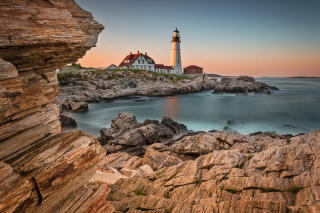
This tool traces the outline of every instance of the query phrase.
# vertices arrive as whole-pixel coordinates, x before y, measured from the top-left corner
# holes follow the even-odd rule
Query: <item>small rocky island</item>
[[[271,94],[274,90],[280,90],[276,87],[265,84],[267,83],[263,83],[256,81],[253,77],[245,76],[238,76],[240,77],[233,78],[227,77],[223,77],[220,82],[215,85],[214,89],[213,94],[222,93],[242,93],[244,94],[252,92],[256,93],[256,94],[260,93]]]

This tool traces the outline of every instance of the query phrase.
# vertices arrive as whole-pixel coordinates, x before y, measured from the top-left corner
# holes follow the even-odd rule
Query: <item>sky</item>
[[[267,76],[271,77],[320,76],[320,0],[158,0],[75,0],[82,8],[92,13],[95,19],[106,27],[100,35],[97,46],[91,49],[83,58],[78,61],[82,66],[93,67],[106,67],[112,64],[119,65],[128,53],[145,52],[159,64],[170,65],[172,32],[177,28],[180,32],[181,40],[181,54],[182,68],[191,65],[196,65],[204,68],[205,73],[213,73],[227,76],[246,75],[257,77]]]

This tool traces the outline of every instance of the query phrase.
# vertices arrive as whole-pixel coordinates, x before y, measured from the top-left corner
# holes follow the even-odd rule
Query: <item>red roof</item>
[[[164,66],[166,70],[167,69],[174,69],[170,66]]]
[[[150,59],[152,60],[152,64],[155,63],[153,59],[147,55],[145,55],[143,56],[147,59]],[[148,60],[147,60],[148,62],[149,64],[150,62]]]
[[[146,55],[144,55],[141,53],[135,54],[131,54],[130,52],[130,55],[127,55],[120,64],[119,67],[124,66],[129,66],[133,64],[140,56],[141,55],[143,55],[145,59],[151,59],[152,61],[153,62],[149,62],[148,60],[146,61],[150,64],[153,64],[154,62],[154,60],[150,57]],[[126,60],[130,60],[129,61],[128,63],[123,62]]]
[[[133,54],[127,55],[124,59],[120,64],[119,67],[124,66],[128,66],[132,65],[137,58],[139,58],[139,56],[143,53],[138,53],[140,54]],[[130,60],[129,61],[128,63],[123,62],[126,60]]]
[[[164,69],[166,67],[162,64],[155,64],[155,68],[158,69]]]
[[[204,69],[195,65],[190,65],[190,66],[183,68],[186,69]]]

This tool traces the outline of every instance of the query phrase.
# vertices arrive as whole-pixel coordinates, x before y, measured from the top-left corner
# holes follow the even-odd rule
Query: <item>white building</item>
[[[153,71],[161,73],[175,73],[172,71],[174,71],[172,67],[170,66],[166,66],[162,64],[155,64],[155,62],[152,58],[147,55],[147,53],[143,54],[138,51],[136,54],[132,54],[130,51],[130,54],[126,56],[119,66],[120,69],[138,69],[142,70]]]
[[[126,56],[119,66],[120,69],[138,69],[150,71],[155,71],[155,64],[154,60],[147,55],[147,53],[143,54],[138,51],[137,50],[137,54],[132,54],[130,51],[130,54]]]
[[[181,41],[180,37],[179,32],[176,27],[176,29],[173,33],[172,42],[171,59],[171,67],[173,67],[175,75],[176,74],[182,74],[182,69],[181,56],[181,52],[180,45]]]

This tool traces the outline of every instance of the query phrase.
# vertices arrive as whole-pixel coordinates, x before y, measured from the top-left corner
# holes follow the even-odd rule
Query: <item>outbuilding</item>
[[[203,74],[203,68],[200,67],[195,65],[191,65],[189,66],[184,68],[183,71],[184,74]]]

